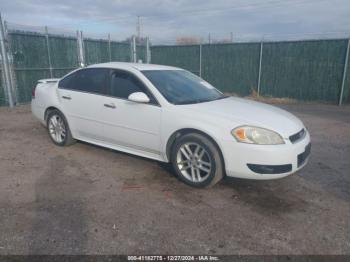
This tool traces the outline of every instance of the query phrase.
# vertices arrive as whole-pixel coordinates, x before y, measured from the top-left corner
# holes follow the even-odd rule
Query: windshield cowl
[[[224,96],[215,99],[199,100],[184,101],[180,103],[174,104],[177,105],[181,105],[196,104],[200,103],[211,102],[227,98],[230,96],[222,95]]]

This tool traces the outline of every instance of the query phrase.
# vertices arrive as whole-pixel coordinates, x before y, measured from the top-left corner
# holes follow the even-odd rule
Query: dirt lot
[[[308,166],[300,172],[285,179],[273,181],[248,181],[236,179],[227,179],[211,189],[201,190],[191,188],[179,182],[164,164],[82,143],[66,148],[55,147],[50,141],[45,129],[32,117],[28,106],[22,106],[12,110],[0,107],[0,254],[149,254],[205,254],[350,254],[350,107],[308,104],[278,105],[293,112],[301,118],[311,132],[313,147],[312,157]]]

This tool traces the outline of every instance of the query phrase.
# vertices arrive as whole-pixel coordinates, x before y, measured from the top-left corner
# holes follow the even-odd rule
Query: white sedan
[[[32,112],[47,128],[53,143],[59,146],[68,146],[79,140],[105,147],[164,162],[171,162],[178,177],[187,184],[196,187],[204,187],[213,185],[222,179],[225,175],[235,177],[251,179],[276,179],[290,175],[305,166],[309,158],[311,146],[309,133],[301,121],[293,115],[276,107],[244,99],[225,96],[206,81],[180,68],[156,65],[123,63],[105,63],[89,66],[72,72],[60,79],[49,79],[39,80],[32,93]]]

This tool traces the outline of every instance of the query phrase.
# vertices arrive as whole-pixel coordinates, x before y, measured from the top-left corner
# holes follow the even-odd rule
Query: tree
[[[197,44],[197,45],[201,43],[200,38],[193,36],[184,36],[182,37],[178,37],[176,40],[176,44],[179,45],[188,45]]]

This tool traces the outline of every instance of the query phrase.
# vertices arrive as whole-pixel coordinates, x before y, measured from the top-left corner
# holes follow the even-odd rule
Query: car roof
[[[137,63],[117,62],[110,62],[106,63],[103,63],[91,65],[88,66],[88,68],[106,68],[121,69],[130,70],[135,69],[140,71],[153,70],[182,70],[182,69],[174,67],[161,65],[149,64]]]

